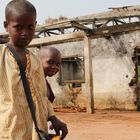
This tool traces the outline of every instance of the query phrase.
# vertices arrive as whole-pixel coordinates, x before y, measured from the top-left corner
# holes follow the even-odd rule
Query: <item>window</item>
[[[83,57],[73,56],[71,57],[66,57],[62,59],[62,63],[61,65],[59,77],[60,81],[60,84],[68,83],[72,83],[74,87],[76,87],[82,85],[80,84],[84,82],[84,62]]]

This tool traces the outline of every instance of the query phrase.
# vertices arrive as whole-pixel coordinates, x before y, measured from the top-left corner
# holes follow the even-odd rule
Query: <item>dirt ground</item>
[[[140,140],[140,112],[136,112],[132,111],[128,112],[112,111],[96,111],[95,114],[79,113],[66,113],[58,112],[56,113],[59,118],[63,120],[67,123],[69,131],[69,133],[65,139],[66,140]]]

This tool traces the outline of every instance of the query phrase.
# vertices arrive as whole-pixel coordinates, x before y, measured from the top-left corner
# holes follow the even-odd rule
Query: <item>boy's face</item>
[[[9,32],[10,39],[10,43],[12,43],[15,47],[24,48],[30,43],[34,36],[36,23],[36,18],[34,14],[26,13],[22,14],[13,14],[13,16],[9,18],[9,21],[4,22],[4,25],[7,32]]]
[[[49,51],[51,50],[46,50],[45,54],[47,55],[42,59],[42,63],[44,71],[45,76],[49,76],[50,77],[56,74],[59,70],[61,62],[61,55],[55,52]]]

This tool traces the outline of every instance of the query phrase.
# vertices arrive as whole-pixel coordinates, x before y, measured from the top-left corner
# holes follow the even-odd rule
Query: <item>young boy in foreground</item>
[[[5,20],[4,25],[6,30],[9,34],[10,40],[8,43],[8,45],[14,48],[17,53],[21,58],[26,74],[30,87],[35,108],[36,116],[37,123],[39,128],[46,132],[47,132],[47,123],[48,119],[57,127],[57,135],[61,129],[62,132],[62,140],[66,136],[67,130],[65,126],[57,119],[55,115],[52,107],[46,95],[47,90],[46,87],[46,82],[45,80],[42,66],[38,58],[31,52],[27,48],[29,43],[30,43],[34,36],[36,24],[36,10],[34,6],[29,2],[25,0],[15,0],[8,3],[5,10]],[[39,140],[39,138],[34,127],[34,126],[30,111],[26,98],[19,70],[17,63],[15,59],[7,47],[6,43],[5,45],[0,45],[0,104],[0,140]]]

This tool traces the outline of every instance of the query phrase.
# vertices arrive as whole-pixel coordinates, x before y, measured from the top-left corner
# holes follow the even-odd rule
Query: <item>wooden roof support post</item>
[[[91,53],[92,55],[91,44],[91,39],[87,36],[85,34],[84,41],[85,44],[84,49],[84,59],[85,75],[85,79],[87,99],[87,112],[90,113],[94,113],[94,102],[93,87],[93,77],[92,72],[93,74],[92,65],[92,57]]]

